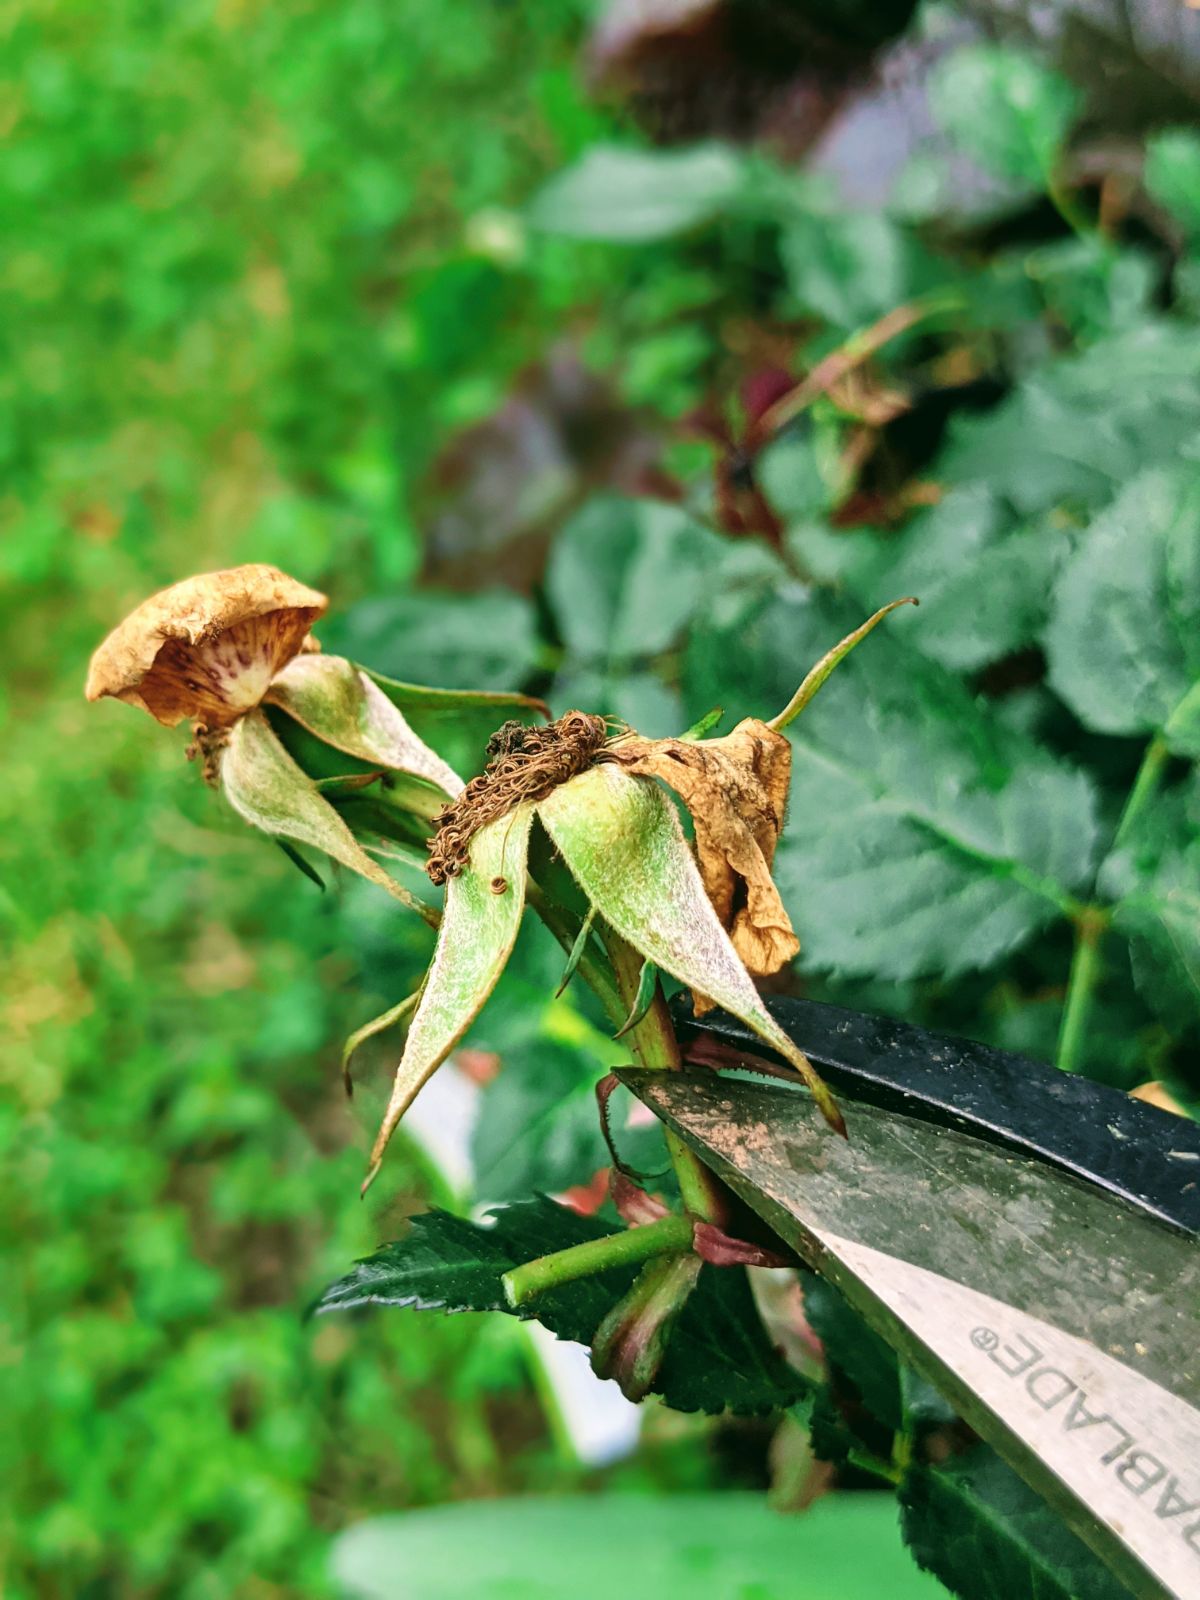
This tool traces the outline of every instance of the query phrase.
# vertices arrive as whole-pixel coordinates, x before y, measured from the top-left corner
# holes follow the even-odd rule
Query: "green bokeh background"
[[[113,702],[86,707],[81,690],[90,649],[143,594],[187,572],[264,558],[328,589],[339,608],[375,587],[403,585],[422,562],[407,486],[448,432],[491,408],[564,292],[554,251],[514,267],[481,247],[540,178],[570,155],[593,121],[574,84],[578,7],[461,3],[453,20],[424,0],[84,4],[36,0],[4,14],[0,407],[0,549],[4,645],[0,871],[4,1307],[0,1365],[0,1584],[12,1599],[324,1595],[328,1535],[363,1513],[527,1485],[562,1470],[532,1401],[522,1334],[500,1322],[303,1324],[302,1307],[327,1280],[394,1227],[428,1192],[402,1150],[368,1204],[357,1193],[372,1104],[347,1108],[336,1073],[340,1040],[379,1003],[348,953],[365,920],[402,922],[368,895],[316,896],[276,852],[223,817],[173,737]]]

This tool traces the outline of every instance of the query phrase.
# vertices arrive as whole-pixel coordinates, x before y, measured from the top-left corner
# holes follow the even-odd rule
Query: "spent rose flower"
[[[85,692],[89,701],[111,696],[144,709],[167,727],[187,719],[211,729],[230,725],[262,702],[275,675],[303,650],[313,624],[328,609],[326,597],[269,565],[257,564],[190,577],[149,597],[109,634],[92,657]]]
[[[167,726],[192,718],[207,772],[243,818],[286,844],[313,846],[389,891],[438,927],[437,947],[419,991],[356,1034],[354,1041],[409,1016],[407,1038],[368,1170],[374,1176],[392,1132],[422,1086],[461,1040],[497,983],[513,948],[528,896],[570,949],[564,981],[578,968],[599,990],[622,1033],[636,1028],[660,993],[659,972],[692,989],[699,1008],[719,1004],[745,1023],[799,1072],[830,1125],[845,1130],[826,1084],[769,1013],[753,981],[791,960],[799,945],[770,873],[787,803],[792,749],[781,730],[803,709],[843,656],[895,605],[885,607],[817,662],[785,710],[769,722],[747,717],[726,736],[703,739],[719,712],[679,738],[651,740],[625,728],[612,737],[606,718],[576,710],[541,728],[510,720],[491,735],[484,771],[466,786],[405,718],[488,714],[502,705],[546,714],[541,703],[520,695],[452,692],[392,682],[317,649],[308,630],[326,609],[326,597],[271,567],[250,566],[185,580],[146,601],[104,641],[92,660],[87,698],[114,696],[141,707]],[[366,853],[357,834],[400,841],[411,862],[414,836],[428,845],[426,872],[446,893],[441,913],[419,902]],[[689,845],[668,788],[691,814],[695,843]],[[646,1330],[658,1327],[657,1294],[648,1292]],[[637,1356],[622,1322],[617,1346]]]
[[[247,822],[276,838],[290,851],[296,844],[315,848],[369,879],[436,925],[439,916],[395,880],[364,850],[334,802],[369,786],[393,820],[408,818],[410,834],[420,841],[432,816],[463,787],[455,771],[410,727],[402,706],[452,710],[466,700],[498,705],[540,705],[521,696],[467,696],[396,683],[369,675],[345,658],[321,654],[309,630],[328,608],[326,596],[271,566],[252,564],[188,578],[149,597],[110,633],[93,655],[84,692],[90,701],[113,697],[145,710],[166,727],[192,721],[205,776]],[[326,749],[320,772],[308,773],[288,748],[306,734]]]

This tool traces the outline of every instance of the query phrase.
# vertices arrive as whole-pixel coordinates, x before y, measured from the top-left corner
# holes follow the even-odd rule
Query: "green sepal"
[[[636,994],[628,1016],[612,1037],[619,1038],[632,1030],[645,1018],[654,1000],[658,983],[658,971],[653,962],[647,959],[642,965]]]
[[[360,847],[345,823],[311,780],[288,755],[260,709],[243,716],[234,726],[221,756],[220,782],[227,799],[245,821],[274,837],[315,847],[384,890],[436,927],[440,914],[397,883]]]
[[[534,807],[526,803],[479,829],[471,842],[469,859],[462,871],[448,880],[437,945],[397,1071],[389,1103],[371,1153],[366,1185],[375,1177],[391,1134],[419,1091],[473,1023],[503,971],[516,939],[525,902],[527,855]]]
[[[295,657],[273,680],[266,698],[322,741],[368,765],[416,776],[438,787],[447,796],[456,795],[464,785],[456,773],[416,735],[397,706],[366,673],[344,658],[311,653]]]
[[[324,881],[307,860],[290,844],[282,838],[276,838],[275,842],[292,864],[307,878],[316,885],[321,892],[325,891],[326,886]]]
[[[560,982],[555,992],[555,999],[563,994],[575,973],[582,957],[593,928],[596,913],[594,907],[589,907],[569,952]]]
[[[826,1085],[803,1054],[772,1019],[709,900],[673,805],[655,782],[629,775],[612,763],[593,767],[558,788],[537,806],[544,827],[585,893],[606,921],[647,960],[744,1021],[800,1072],[830,1125],[844,1132],[841,1116]]]
[[[421,992],[419,988],[413,993],[353,1031],[345,1041],[342,1053],[342,1071],[344,1087],[349,1098],[353,1093],[353,1085],[350,1070],[350,1061],[356,1050],[367,1040],[387,1030],[403,1019],[418,1002]]]
[[[897,599],[880,608],[866,621],[831,648],[810,670],[783,711],[766,724],[776,731],[781,731],[810,704],[816,694],[843,659],[893,610],[905,604],[919,605],[917,597],[908,596]]]
[[[697,741],[702,739],[718,725],[724,715],[724,708],[720,706],[714,706],[690,726],[680,737],[684,741]]]

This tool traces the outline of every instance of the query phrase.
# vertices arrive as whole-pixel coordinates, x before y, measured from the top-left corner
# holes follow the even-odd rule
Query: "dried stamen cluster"
[[[436,885],[461,872],[467,863],[471,840],[480,828],[513,810],[520,802],[543,800],[551,791],[592,765],[607,740],[607,724],[602,717],[572,710],[546,727],[528,728],[517,722],[506,722],[488,741],[489,762],[483,773],[471,780],[459,796],[432,819],[438,830],[431,840],[426,872]]]

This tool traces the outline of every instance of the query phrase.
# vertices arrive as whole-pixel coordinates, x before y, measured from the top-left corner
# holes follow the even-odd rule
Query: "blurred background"
[[[410,990],[429,949],[423,931],[357,881],[317,894],[268,843],[237,826],[184,760],[184,742],[114,703],[83,704],[85,663],[101,636],[149,591],[195,571],[268,560],[332,595],[324,642],[398,678],[462,687],[521,688],[667,734],[718,704],[734,719],[779,710],[813,659],[872,608],[904,592],[922,596],[849,662],[796,732],[796,778],[780,878],[805,950],[781,986],[984,1038],[1128,1088],[1155,1078],[1194,1105],[1200,982],[1199,750],[1200,16],[1176,4],[860,4],[858,0],[456,0],[23,2],[1,9],[0,561],[4,614],[0,884],[4,1285],[1,1570],[13,1600],[327,1596],[331,1537],[372,1513],[546,1489],[773,1490],[785,1505],[814,1493],[803,1430],[645,1412],[640,1438],[588,1453],[523,1328],[497,1317],[302,1320],[323,1285],[432,1201],[476,1205],[587,1184],[604,1164],[589,1093],[612,1050],[572,999],[548,1002],[561,963],[531,935],[459,1064],[480,1099],[474,1133],[400,1140],[365,1204],[357,1184],[393,1057],[386,1040],[362,1052],[360,1096],[346,1103],[337,1067],[343,1037]]]

